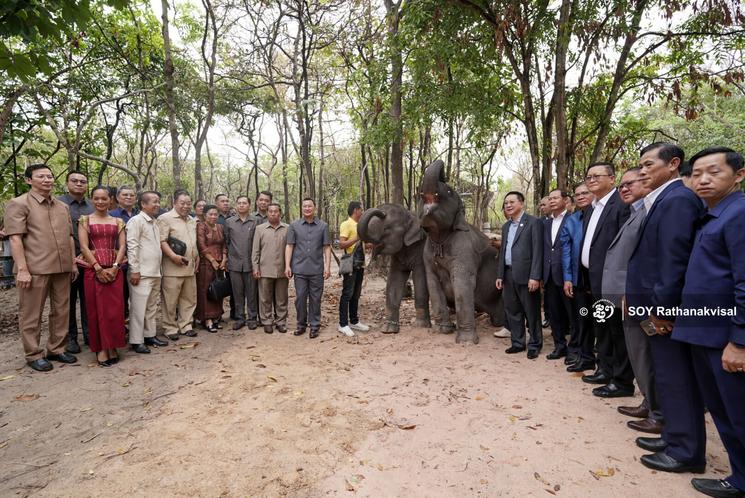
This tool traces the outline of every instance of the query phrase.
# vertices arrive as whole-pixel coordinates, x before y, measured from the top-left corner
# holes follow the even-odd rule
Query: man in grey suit
[[[543,253],[543,224],[539,219],[524,212],[524,194],[512,191],[506,195],[504,201],[504,211],[509,218],[502,228],[502,243],[497,273],[496,288],[502,290],[506,315],[513,345],[505,351],[509,354],[519,353],[526,350],[525,335],[525,322],[527,318],[530,339],[527,345],[529,359],[538,358],[543,343],[540,313],[540,282],[542,277]]]
[[[646,214],[643,199],[650,191],[639,178],[640,168],[635,167],[626,171],[619,186],[619,193],[624,203],[631,206],[632,213],[620,230],[608,249],[603,270],[602,289],[602,297],[612,302],[617,307],[616,312],[621,315],[625,291],[628,262],[634,249],[637,245],[641,227]],[[614,351],[614,363],[620,363],[625,368],[631,368],[644,399],[639,407],[619,406],[618,411],[627,416],[643,419],[630,421],[627,425],[637,431],[659,434],[662,429],[663,419],[656,393],[649,341],[648,337],[635,320],[623,320],[625,342]]]

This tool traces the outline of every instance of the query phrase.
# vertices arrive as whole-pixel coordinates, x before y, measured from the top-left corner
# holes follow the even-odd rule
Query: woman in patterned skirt
[[[125,259],[126,249],[125,226],[123,220],[109,216],[110,192],[106,187],[98,186],[91,191],[91,198],[95,208],[95,213],[80,218],[78,230],[82,256],[92,269],[85,272],[84,290],[89,332],[89,345],[92,352],[96,353],[98,364],[103,367],[108,367],[118,362],[117,348],[126,347],[123,293],[124,277],[119,268]]]
[[[222,226],[217,223],[219,213],[217,207],[213,205],[209,205],[204,208],[205,221],[197,224],[197,245],[200,256],[200,266],[197,275],[197,296],[196,319],[211,333],[217,332],[217,322],[223,314],[223,303],[211,301],[208,297],[208,289],[218,270],[225,271],[227,264],[227,247]]]

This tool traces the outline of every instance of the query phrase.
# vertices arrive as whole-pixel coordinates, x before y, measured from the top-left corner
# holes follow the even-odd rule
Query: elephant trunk
[[[374,218],[379,218],[383,221],[386,217],[386,212],[376,208],[372,208],[365,211],[361,217],[357,225],[357,233],[360,239],[366,242],[376,243],[377,239],[372,236],[369,231],[369,223]]]
[[[436,193],[438,190],[438,182],[446,183],[445,170],[445,163],[441,160],[436,160],[427,167],[422,178],[422,184],[421,193]]]

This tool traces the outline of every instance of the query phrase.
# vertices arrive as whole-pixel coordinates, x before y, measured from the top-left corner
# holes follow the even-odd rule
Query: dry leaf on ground
[[[33,394],[24,394],[15,396],[15,400],[24,402],[27,401],[32,401],[37,399],[41,396],[40,395],[35,393]]]

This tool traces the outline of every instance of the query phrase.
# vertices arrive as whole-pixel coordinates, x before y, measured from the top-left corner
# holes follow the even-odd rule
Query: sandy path
[[[697,496],[689,486],[690,475],[668,475],[649,471],[636,461],[643,452],[633,445],[634,432],[625,427],[626,418],[616,413],[615,406],[631,402],[604,401],[590,395],[590,386],[565,371],[561,363],[504,356],[505,343],[490,336],[492,329],[480,321],[481,345],[457,346],[453,338],[407,327],[396,337],[372,332],[350,340],[336,336],[333,311],[340,283],[335,279],[324,302],[326,327],[317,341],[274,333],[224,330],[155,350],[150,356],[129,354],[113,369],[96,368],[90,351],[81,355],[79,365],[56,368],[51,374],[36,374],[24,367],[20,343],[8,324],[14,292],[0,293],[5,329],[0,337],[0,380],[0,404],[0,495],[93,496],[109,493],[132,496],[542,496]],[[382,322],[383,281],[371,280],[363,291],[363,320]],[[722,475],[728,470],[727,458],[709,419],[709,476]],[[401,316],[413,316],[411,301]]]

